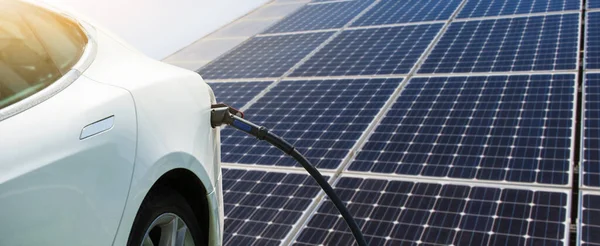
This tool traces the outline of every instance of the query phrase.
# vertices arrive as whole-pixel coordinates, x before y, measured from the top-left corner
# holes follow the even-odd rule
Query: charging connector
[[[286,154],[292,157],[301,164],[304,169],[308,172],[319,185],[334,204],[350,228],[359,246],[367,246],[366,241],[360,229],[352,216],[349,212],[344,204],[327,181],[315,167],[299,152],[289,143],[275,134],[269,132],[267,128],[257,125],[243,118],[243,113],[238,110],[223,104],[212,105],[211,120],[211,125],[213,128],[218,127],[224,124],[229,125],[235,128],[255,137],[260,140],[266,141],[282,151]]]

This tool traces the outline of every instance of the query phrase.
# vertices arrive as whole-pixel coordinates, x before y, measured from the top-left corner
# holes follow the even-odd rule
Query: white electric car
[[[198,74],[147,58],[103,30],[76,16],[34,4],[12,0],[0,0],[0,245],[214,245],[221,245],[223,223],[219,133],[210,126],[210,107],[215,101],[214,94]]]

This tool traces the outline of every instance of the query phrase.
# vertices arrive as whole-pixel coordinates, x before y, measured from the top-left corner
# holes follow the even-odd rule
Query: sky
[[[91,20],[114,33],[150,57],[157,59],[162,59],[249,12],[267,2],[269,0],[40,0],[58,8],[76,12],[84,15]]]

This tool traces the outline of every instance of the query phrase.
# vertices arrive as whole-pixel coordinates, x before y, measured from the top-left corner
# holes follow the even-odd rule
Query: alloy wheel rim
[[[195,246],[193,238],[185,222],[178,216],[172,213],[163,213],[154,220],[145,232],[141,246]]]

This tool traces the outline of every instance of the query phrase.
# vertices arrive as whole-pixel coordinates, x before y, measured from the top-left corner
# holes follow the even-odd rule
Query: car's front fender
[[[219,203],[214,186],[211,181],[210,176],[196,157],[183,152],[173,152],[164,156],[153,163],[144,163],[143,160],[137,163],[134,171],[136,178],[132,180],[130,191],[119,227],[113,245],[126,245],[134,221],[138,210],[148,192],[159,178],[171,170],[180,169],[185,169],[191,171],[202,183],[206,189],[206,195],[208,200],[210,219],[209,224],[211,229],[210,234],[210,238],[221,238],[220,232],[221,224],[218,216],[213,216],[218,210]],[[217,241],[213,245],[217,245]]]

